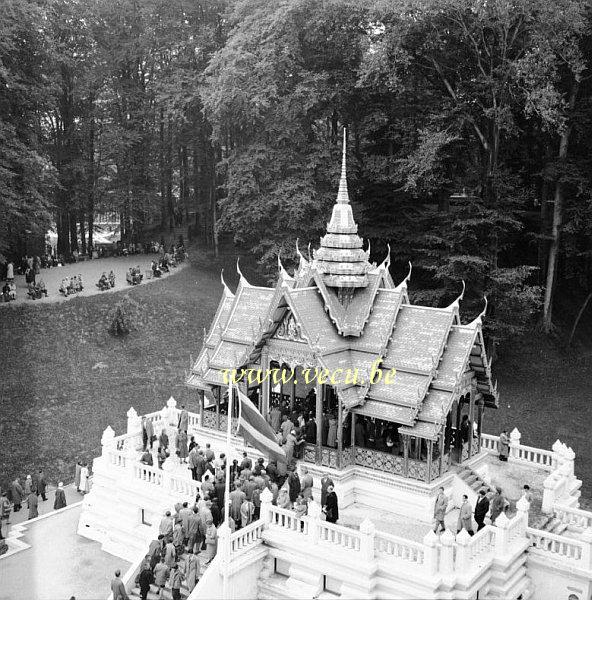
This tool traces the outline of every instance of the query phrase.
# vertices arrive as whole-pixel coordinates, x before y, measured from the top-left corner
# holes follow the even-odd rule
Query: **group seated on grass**
[[[83,283],[81,275],[69,277],[67,276],[62,279],[61,285],[59,289],[59,292],[66,297],[73,294],[83,291]]]
[[[144,275],[140,271],[139,265],[135,267],[130,267],[126,275],[126,279],[128,284],[132,285],[136,285],[141,283]]]
[[[100,291],[104,291],[115,287],[115,275],[112,269],[108,276],[104,271],[102,274],[97,285]]]
[[[28,288],[27,296],[31,299],[40,299],[44,296],[47,297],[48,295],[46,286],[42,278],[40,278],[34,283],[29,283]]]
[[[2,293],[3,301],[6,302],[16,300],[16,286],[12,280],[8,280],[4,285],[2,289]]]

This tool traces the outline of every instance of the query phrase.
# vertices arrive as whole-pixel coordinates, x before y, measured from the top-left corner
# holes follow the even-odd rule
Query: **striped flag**
[[[236,387],[239,403],[238,426],[238,434],[243,436],[249,443],[263,453],[268,455],[270,459],[275,460],[278,462],[287,463],[286,454],[282,447],[278,445],[274,431],[256,407],[245,394]]]

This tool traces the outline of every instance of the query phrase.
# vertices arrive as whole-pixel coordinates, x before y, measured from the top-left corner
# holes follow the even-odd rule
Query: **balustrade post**
[[[261,508],[260,506],[260,517],[264,522],[264,528],[268,528],[271,522],[272,504],[273,495],[269,489],[265,488],[260,495]]]
[[[519,452],[520,446],[521,434],[516,427],[510,432],[510,451],[509,458],[515,460],[519,459]]]
[[[554,458],[553,462],[554,470],[556,470],[564,464],[564,458],[563,454],[565,446],[558,438],[552,446],[552,450],[554,454]]]
[[[222,567],[223,575],[227,576],[226,568],[230,562],[231,558],[231,535],[232,533],[230,528],[225,521],[217,530],[217,536],[218,540],[217,545],[217,553],[220,557]]]
[[[495,520],[496,537],[495,544],[495,549],[496,555],[504,555],[507,551],[509,544],[509,532],[508,530],[509,520],[503,511]]]
[[[463,573],[468,569],[469,559],[469,545],[471,537],[464,527],[456,536],[456,543],[457,547],[456,552],[456,557],[455,568],[457,573]]]
[[[455,537],[449,529],[447,529],[441,536],[441,548],[440,571],[443,575],[452,574],[454,567],[454,551]]]
[[[359,527],[360,535],[360,554],[363,559],[367,561],[372,561],[375,556],[375,535],[376,531],[375,526],[369,518],[365,518]]]
[[[424,550],[424,567],[429,575],[435,575],[438,570],[438,548],[440,541],[437,535],[432,530],[423,538]]]
[[[115,437],[115,433],[109,424],[103,432],[101,440],[102,452],[102,456],[106,455],[109,450],[113,448]]]

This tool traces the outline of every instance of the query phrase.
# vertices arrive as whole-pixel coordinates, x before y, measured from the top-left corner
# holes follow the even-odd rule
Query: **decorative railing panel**
[[[421,481],[427,481],[427,463],[418,461],[417,460],[409,459],[408,462],[408,478],[415,479]]]
[[[495,546],[495,541],[496,533],[489,525],[480,531],[478,531],[474,537],[472,537],[468,544],[468,557],[469,561],[478,561],[490,557]]]
[[[163,471],[158,469],[138,462],[133,464],[133,475],[134,479],[158,486],[163,486]]]
[[[471,444],[471,456],[474,456],[480,452],[480,441],[478,437],[473,437],[473,440]]]
[[[404,475],[404,458],[388,453],[365,448],[355,447],[353,463],[369,468],[402,476]]]
[[[510,452],[511,458],[522,461],[527,462],[549,471],[555,470],[556,456],[552,451],[520,445],[511,445]]]
[[[462,446],[461,459],[461,463],[469,459],[469,446],[468,442],[464,442]]]
[[[216,430],[216,414],[215,410],[208,409],[203,411],[203,419],[202,423],[203,427],[214,430]],[[219,431],[226,433],[228,418],[226,414],[220,414]],[[237,419],[232,419],[231,426],[231,431],[232,435],[237,435]]]

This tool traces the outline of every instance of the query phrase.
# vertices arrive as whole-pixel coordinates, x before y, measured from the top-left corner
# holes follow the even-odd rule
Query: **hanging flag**
[[[242,393],[237,387],[235,391],[238,396],[239,403],[238,426],[238,434],[243,436],[249,443],[263,453],[268,455],[270,459],[287,464],[286,454],[282,447],[278,445],[275,433],[269,424],[261,414],[257,408],[243,392]]]

